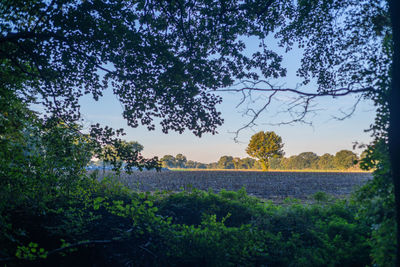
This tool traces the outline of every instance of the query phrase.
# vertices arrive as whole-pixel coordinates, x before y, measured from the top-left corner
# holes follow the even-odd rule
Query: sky
[[[160,126],[153,131],[148,131],[146,127],[140,126],[136,128],[129,127],[122,116],[122,108],[110,87],[96,103],[90,96],[84,96],[80,101],[82,115],[86,125],[98,123],[116,128],[124,128],[127,135],[123,138],[129,141],[137,141],[144,146],[143,155],[147,157],[182,154],[188,159],[205,163],[216,162],[221,156],[228,155],[236,157],[246,157],[246,148],[251,136],[255,133],[261,131],[273,131],[283,138],[285,156],[289,156],[310,151],[321,155],[325,153],[334,154],[340,150],[347,149],[360,154],[360,150],[353,150],[353,142],[368,143],[372,140],[370,133],[365,132],[373,122],[375,117],[375,110],[371,100],[362,100],[351,117],[344,120],[340,120],[333,118],[342,116],[342,111],[348,112],[357,99],[353,96],[348,96],[335,99],[329,98],[319,99],[314,107],[317,111],[310,114],[309,119],[312,123],[312,127],[308,124],[274,125],[287,119],[287,114],[281,112],[285,107],[288,97],[284,95],[278,96],[276,101],[263,113],[256,122],[256,126],[244,130],[239,133],[238,140],[234,140],[234,132],[249,122],[250,118],[242,115],[247,105],[237,106],[241,99],[241,94],[230,92],[220,92],[224,102],[217,107],[225,121],[223,125],[219,127],[217,135],[205,134],[200,138],[187,131],[182,134],[171,132],[167,134],[162,133]],[[294,49],[284,55],[283,64],[287,69],[287,77],[272,81],[278,85],[284,85],[288,87],[293,87],[301,81],[296,77],[296,71],[299,66],[302,50]],[[246,39],[247,53],[253,52],[258,46],[257,40]],[[284,52],[271,40],[271,48],[279,52]],[[251,105],[256,106],[263,103],[263,98]]]

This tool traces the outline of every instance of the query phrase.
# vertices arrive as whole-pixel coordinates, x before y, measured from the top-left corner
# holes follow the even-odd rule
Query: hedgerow
[[[357,217],[357,205],[344,200],[333,202],[319,202],[315,204],[300,204],[294,200],[284,205],[277,205],[247,195],[244,189],[237,191],[207,192],[194,189],[177,193],[163,192],[147,193],[134,191],[126,188],[111,177],[100,182],[92,177],[86,177],[69,197],[58,197],[39,214],[34,211],[15,208],[2,218],[9,223],[9,227],[1,232],[3,240],[7,240],[4,247],[8,257],[2,259],[8,266],[30,264],[67,266],[76,265],[121,265],[130,264],[134,266],[282,266],[365,266],[371,263],[369,255],[371,250],[368,240],[371,234],[371,228],[361,219]],[[15,235],[19,231],[24,231],[17,242],[8,237]]]

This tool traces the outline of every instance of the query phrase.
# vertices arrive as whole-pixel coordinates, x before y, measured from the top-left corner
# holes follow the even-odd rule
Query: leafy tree
[[[271,158],[269,164],[270,164],[270,168],[273,169],[282,169],[281,163],[282,159],[283,158]]]
[[[282,157],[284,153],[282,149],[283,145],[281,137],[277,135],[272,131],[270,132],[266,131],[266,132],[260,131],[262,132],[257,133],[252,136],[247,148],[246,151],[250,156],[259,159],[260,162],[264,171],[267,171],[269,167],[269,159],[276,157]]]
[[[207,169],[217,169],[218,167],[218,163],[214,162],[214,163],[207,164]]]
[[[207,165],[203,163],[197,162],[196,164],[196,168],[201,169],[206,169],[207,167]]]
[[[238,157],[234,157],[232,161],[233,161],[234,167],[234,169],[240,169],[241,165],[240,167],[241,159]]]
[[[177,166],[176,161],[174,156],[170,155],[167,155],[163,156],[160,160],[161,162],[163,167],[168,168],[175,168]]]
[[[317,165],[317,163],[319,159],[318,155],[312,152],[303,152],[296,156],[297,162],[297,166],[295,166],[299,169],[316,169]]]
[[[127,144],[125,145],[129,146],[127,147],[133,151],[139,152],[143,151],[144,148],[143,145],[142,145],[136,141],[129,141],[125,143]]]
[[[78,100],[82,95],[91,94],[96,101],[110,83],[124,108],[123,116],[132,128],[142,124],[151,129],[155,129],[154,118],[160,119],[163,132],[171,130],[182,132],[187,128],[199,137],[204,133],[216,133],[216,127],[224,122],[215,107],[222,99],[208,91],[230,85],[237,79],[258,76],[249,69],[255,66],[271,76],[279,77],[285,71],[279,67],[280,59],[274,52],[246,56],[243,43],[236,38],[243,34],[259,35],[259,31],[253,25],[253,18],[258,12],[248,5],[231,2],[222,4],[203,1],[190,4],[186,2],[130,1],[57,1],[38,0],[17,2],[8,0],[1,2],[0,28],[1,72],[7,79],[3,80],[9,89],[18,91],[25,96],[24,101],[33,101],[38,95],[48,110],[66,120],[76,121],[80,117]],[[24,86],[16,88],[15,79],[19,79]],[[270,12],[273,19],[279,15]]]
[[[252,158],[247,157],[245,158],[240,159],[239,166],[240,169],[253,169],[255,164],[256,160]]]
[[[318,169],[325,170],[333,169],[335,167],[334,160],[334,156],[328,153],[326,153],[319,157],[319,159],[317,163]]]
[[[180,154],[178,154],[175,156],[176,166],[178,168],[184,168],[186,167],[187,159],[184,155]]]
[[[305,162],[301,159],[303,158],[299,158],[298,155],[294,155],[290,157],[289,156],[288,163],[288,168],[296,170],[303,169],[304,165]]]
[[[357,155],[351,151],[347,150],[341,150],[335,154],[334,160],[334,164],[337,169],[342,169],[340,170],[347,169],[348,169],[352,167],[356,164],[357,159]]]
[[[186,163],[185,167],[188,168],[192,168],[190,169],[195,168],[196,168],[196,162],[191,160],[188,160]]]
[[[119,165],[123,165],[124,161],[121,158],[121,153],[118,153],[116,147],[113,145],[107,145],[102,148],[102,153],[100,154],[100,158],[103,162],[104,167],[107,163],[110,163],[114,161],[115,161],[115,163]],[[138,153],[142,151],[144,147],[142,145],[135,141],[121,141],[120,146],[121,147],[123,147],[129,154],[129,151],[134,154]]]
[[[295,156],[292,156],[288,158],[284,157],[281,160],[280,164],[282,168],[282,169],[287,170],[292,169],[291,164],[291,160],[289,159]]]
[[[103,162],[103,169],[105,169],[105,166],[111,164],[113,170],[119,173],[123,166],[126,172],[131,172],[134,166],[141,170],[145,168],[149,169],[159,165],[158,161],[159,160],[155,159],[156,162],[148,162],[151,164],[146,164],[147,160],[142,157],[139,152],[143,150],[143,146],[135,141],[130,141],[118,140],[117,142],[113,142],[109,144],[103,145],[97,155]]]
[[[223,169],[235,169],[235,165],[232,156],[221,156],[217,163],[218,167],[218,168]]]

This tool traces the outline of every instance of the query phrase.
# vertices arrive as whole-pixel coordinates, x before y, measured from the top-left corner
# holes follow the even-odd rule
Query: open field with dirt
[[[236,191],[244,187],[249,195],[251,195],[280,202],[283,198],[292,197],[302,199],[309,199],[315,192],[324,192],[335,197],[341,198],[346,196],[372,178],[372,173],[328,172],[266,172],[244,171],[164,171],[160,172],[150,171],[134,172],[131,174],[121,174],[118,179],[123,183],[133,189],[141,191],[151,191],[162,190],[179,191],[183,188],[186,189],[195,188],[203,190],[211,189],[217,192],[223,189]]]

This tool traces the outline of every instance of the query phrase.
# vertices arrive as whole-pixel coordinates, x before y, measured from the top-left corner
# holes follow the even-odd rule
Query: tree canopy
[[[335,165],[339,167],[340,168],[346,169],[352,166],[357,160],[357,155],[354,153],[350,151],[346,150],[342,150],[338,152],[337,152],[334,159],[335,163]]]
[[[80,117],[79,98],[90,93],[96,101],[109,85],[124,107],[123,115],[131,128],[143,124],[151,130],[155,128],[154,119],[158,118],[165,134],[170,130],[182,132],[187,128],[200,137],[204,133],[216,133],[216,127],[224,122],[215,107],[222,100],[211,92],[215,89],[233,84],[234,79],[253,78],[259,76],[251,69],[259,67],[265,75],[277,77],[286,73],[280,66],[280,57],[272,51],[259,52],[247,57],[244,52],[245,44],[238,38],[242,35],[264,36],[263,32],[267,22],[282,21],[281,15],[271,10],[270,6],[280,6],[270,2],[261,2],[254,6],[246,3],[201,1],[191,2],[179,1],[173,2],[116,0],[108,1],[45,0],[19,1],[6,0],[1,2],[0,25],[0,51],[2,87],[15,91],[27,102],[37,101],[43,104],[49,112],[67,121],[77,121]],[[260,20],[261,24],[254,24],[254,19]]]
[[[282,149],[283,145],[281,137],[276,134],[272,130],[271,132],[267,131],[265,132],[261,131],[253,135],[251,138],[246,151],[250,156],[259,159],[262,166],[265,171],[269,169],[269,160],[272,158],[281,157],[284,153]]]

